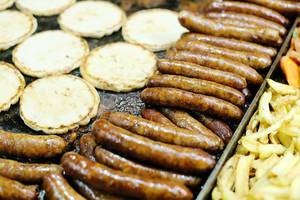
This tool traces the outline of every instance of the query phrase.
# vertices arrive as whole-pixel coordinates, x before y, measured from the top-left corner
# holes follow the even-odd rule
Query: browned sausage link
[[[77,179],[73,181],[73,182],[77,190],[84,196],[89,200],[124,200],[123,198],[112,195],[105,192],[99,191],[101,190],[96,190],[87,185],[83,182]]]
[[[256,69],[260,69],[265,68],[271,65],[272,61],[270,56],[263,54],[256,53],[252,52],[243,52],[239,51],[216,46],[212,45],[199,41],[186,41],[182,39],[176,42],[176,49],[183,50],[187,50],[191,51],[209,53],[222,56],[245,64],[250,66]]]
[[[67,145],[64,139],[58,136],[52,135],[34,135],[15,133],[3,131],[0,130],[0,153],[8,155],[15,156],[30,158],[48,158],[57,156],[63,153]]]
[[[2,176],[0,176],[0,199],[3,200],[35,200],[38,198],[37,187],[38,186],[30,186],[24,185],[17,181],[6,178]]]
[[[184,185],[170,181],[155,179],[148,178],[135,175],[129,174],[116,170],[107,167],[99,163],[94,162],[78,154],[74,153],[66,153],[62,158],[61,162],[66,174],[76,179],[78,179],[97,189],[98,189],[117,194],[124,196],[132,197],[140,199],[167,200],[171,199],[178,200],[191,200],[193,196],[191,192]]]
[[[161,108],[162,112],[170,119],[181,128],[185,128],[189,130],[193,130],[194,131],[212,136],[217,136],[202,124],[186,112],[182,110],[167,108]]]
[[[130,131],[146,137],[154,140],[188,147],[200,148],[212,151],[216,151],[223,148],[223,144],[222,140],[213,134],[205,133],[198,134],[198,132],[188,130],[177,127],[170,126],[151,121],[138,117],[126,113],[118,112],[110,112],[112,113],[107,112],[103,117],[115,125],[121,127]]]
[[[265,27],[277,30],[281,35],[285,35],[287,33],[287,29],[283,26],[282,25],[272,21],[259,17],[252,15],[239,13],[231,12],[210,12],[205,14],[206,17],[214,19],[229,19],[238,21],[242,21],[247,23],[250,24],[259,25],[257,26]]]
[[[183,40],[187,42],[190,41],[200,41],[209,44],[217,46],[235,50],[249,52],[255,52],[259,53],[266,54],[272,57],[276,55],[277,53],[276,49],[271,47],[267,47],[257,44],[249,42],[233,39],[222,37],[213,36],[209,35],[205,35],[197,33],[186,33],[182,35],[181,40]]]
[[[174,124],[167,118],[157,110],[152,108],[151,109],[147,108],[146,108],[144,109],[143,109],[141,114],[143,118],[151,121],[160,123],[171,126],[176,127],[178,127]]]
[[[282,39],[278,31],[273,29],[265,28],[252,28],[240,27],[222,24],[217,22],[213,20],[191,12],[187,11],[181,11],[179,16],[179,20],[182,25],[191,31],[223,37],[234,38],[251,42],[255,42],[269,45],[274,46],[278,46],[282,44]]]
[[[239,75],[232,73],[226,72],[219,70],[213,69],[206,67],[201,66],[196,64],[187,62],[174,60],[173,60],[162,59],[158,61],[158,70],[162,73],[172,74],[179,75],[211,81],[232,87],[238,89],[242,89],[247,87],[246,79]]]
[[[201,79],[189,78],[183,76],[173,75],[154,75],[149,79],[148,84],[149,87],[171,87],[180,89],[192,92],[216,97],[230,102],[234,104],[239,106],[243,106],[245,103],[245,96],[239,91],[230,87],[219,84],[214,82],[202,80]]]
[[[234,73],[243,77],[250,83],[255,84],[260,84],[264,81],[263,80],[262,76],[254,69],[246,65],[236,61],[224,58],[224,57],[217,55],[199,52],[198,53],[184,50],[180,51],[179,49],[179,51],[175,49],[169,49],[167,52],[167,58],[177,60],[190,62],[201,65],[228,72]]]
[[[288,25],[289,24],[289,20],[279,13],[271,9],[261,6],[249,3],[240,2],[226,1],[213,1],[209,6],[207,10],[208,11],[213,11],[220,12],[225,11],[242,13],[249,14],[257,16],[276,22],[284,25]]]
[[[281,13],[287,13],[285,14],[295,13],[299,13],[300,11],[300,2],[291,1],[287,0],[246,0],[246,1],[264,6],[277,11]]]
[[[215,161],[213,157],[207,153],[200,149],[196,149],[167,144],[159,142],[154,141],[149,139],[132,133],[124,129],[118,127],[103,119],[101,119],[94,123],[93,130],[97,142],[104,146],[104,147],[114,151],[117,151],[124,154],[142,161],[146,161],[162,167],[168,169],[185,173],[195,173],[204,172],[212,169],[215,165]]]
[[[88,158],[93,161],[95,161],[94,152],[94,150],[97,145],[95,141],[95,137],[91,134],[90,133],[83,135],[80,139],[80,154]]]
[[[216,119],[214,119],[206,115],[199,113],[194,113],[197,120],[198,120],[220,137],[226,143],[228,143],[230,140],[233,134],[233,132],[229,126],[224,122],[220,120]]]
[[[43,176],[44,176],[50,173],[60,173],[62,172],[62,168],[58,165],[54,164],[44,164],[28,163],[24,163],[18,162],[13,160],[3,159],[0,158],[0,175],[8,178],[22,182],[31,183],[40,183],[42,180]]]
[[[129,160],[111,152],[104,149],[98,146],[95,150],[95,156],[98,162],[102,164],[117,170],[120,170],[126,173],[134,174],[151,178],[157,178],[167,180],[169,180],[181,183],[191,187],[195,187],[199,185],[201,180],[202,179],[192,176],[184,175],[158,169],[148,167],[135,162]]]
[[[46,192],[46,196],[48,200],[84,200],[86,199],[79,194],[72,188],[61,174],[50,174],[48,175],[43,177],[43,188]]]
[[[230,103],[220,99],[213,97],[193,93],[178,89],[172,88],[164,88],[158,87],[156,88],[148,88],[144,89],[141,95],[142,100],[147,103],[156,105],[165,106],[176,107],[190,110],[194,111],[205,112],[205,113],[215,115],[222,118],[237,120],[241,119],[244,113],[236,106]]]
[[[238,20],[234,20],[226,18],[212,18],[206,17],[206,14],[205,17],[210,19],[214,21],[223,25],[227,25],[241,27],[249,28],[254,29],[262,29],[266,28],[276,30],[277,32],[277,30],[272,28],[260,26],[256,24],[249,22]]]

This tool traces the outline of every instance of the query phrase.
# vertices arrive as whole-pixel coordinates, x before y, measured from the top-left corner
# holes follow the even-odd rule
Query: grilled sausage
[[[181,50],[187,50],[196,52],[200,52],[213,54],[222,56],[225,58],[231,59],[245,64],[250,66],[256,69],[260,69],[265,68],[271,65],[272,61],[270,57],[268,55],[251,52],[243,52],[239,51],[216,46],[204,43],[205,42],[197,41],[186,41],[182,39],[176,42],[176,49]]]
[[[197,120],[198,120],[220,137],[225,143],[228,143],[230,140],[233,134],[233,132],[229,126],[224,122],[220,120],[216,119],[214,119],[206,115],[199,113],[194,113]]]
[[[138,117],[126,113],[118,112],[108,112],[103,115],[103,117],[115,125],[121,127],[130,131],[146,137],[157,141],[189,147],[200,148],[212,151],[216,151],[223,148],[223,144],[222,140],[215,135],[211,134],[209,130],[201,130],[204,131],[209,131],[209,133],[207,133],[191,131],[177,127],[170,126],[151,121]]]
[[[170,60],[165,59],[161,59],[160,61],[159,59],[157,66],[158,66],[158,70],[162,73],[172,74],[179,75],[211,81],[232,87],[238,89],[242,89],[246,87],[247,87],[246,79],[241,76],[236,74],[213,69],[206,67],[201,66],[196,64],[182,61]]]
[[[253,28],[239,27],[228,25],[223,24],[188,11],[181,11],[179,15],[179,20],[182,25],[191,31],[201,33],[218,36],[238,39],[247,41],[251,42],[255,42],[269,45],[274,46],[280,46],[283,41],[278,31],[273,29],[265,28]]]
[[[250,24],[259,25],[257,26],[265,27],[277,30],[281,35],[285,35],[287,33],[287,29],[283,26],[282,25],[266,19],[252,15],[240,13],[230,12],[208,12],[210,13],[205,13],[205,17],[211,18],[214,19],[229,19],[237,21],[242,21],[247,23]]]
[[[222,118],[226,118],[235,120],[239,120],[243,117],[243,112],[236,106],[230,103],[223,100],[217,98],[189,92],[178,89],[172,88],[161,88],[147,88],[142,91],[141,96],[142,100],[147,103],[156,105],[165,106],[176,107],[190,110],[195,111],[203,112],[221,117]]]
[[[296,13],[300,13],[300,2],[291,1],[287,0],[246,0],[246,1],[264,6],[269,8],[273,10],[275,10],[281,13],[287,13],[285,14]]]
[[[18,162],[13,160],[3,159],[0,158],[0,175],[8,178],[22,182],[29,183],[40,183],[42,180],[43,176],[44,176],[51,173],[60,173],[62,172],[62,168],[58,165],[54,164],[40,164],[32,163],[34,164],[24,163]]]
[[[189,130],[195,131],[200,133],[204,133],[210,136],[211,135],[216,135],[208,129],[202,124],[186,112],[182,110],[166,108],[161,108],[162,112],[177,125],[182,128],[185,128]]]
[[[46,192],[46,196],[48,200],[84,200],[86,199],[79,194],[72,188],[61,174],[49,174],[43,178],[43,188]]]
[[[154,141],[149,139],[132,133],[124,129],[118,127],[103,119],[100,119],[94,123],[93,129],[92,131],[96,138],[96,142],[111,150],[120,152],[136,159],[149,162],[155,164],[164,168],[185,173],[198,173],[210,170],[214,167],[215,161],[213,157],[207,153],[200,149],[196,149],[167,144],[159,142]]]
[[[0,199],[3,200],[36,200],[38,196],[37,190],[37,186],[30,186],[24,185],[17,181],[6,178],[2,176],[0,176]]]
[[[142,199],[154,199],[167,200],[171,199],[178,200],[188,200],[192,199],[193,195],[184,185],[174,182],[156,179],[152,179],[135,175],[129,174],[109,168],[99,163],[94,162],[78,154],[74,153],[66,153],[62,158],[61,162],[66,174],[72,177],[80,180],[92,186],[96,189],[100,189],[108,192],[120,194],[120,195]]]
[[[176,127],[178,127],[174,124],[167,118],[157,110],[152,108],[151,109],[147,108],[146,108],[142,110],[142,116],[143,118],[151,121],[160,123],[171,126]]]
[[[289,24],[289,20],[279,13],[271,9],[261,6],[249,3],[240,2],[226,1],[213,1],[209,6],[206,11],[212,11],[221,12],[225,11],[243,13],[258,16],[281,24],[285,26]]]
[[[245,96],[239,91],[230,87],[219,84],[214,82],[202,80],[201,79],[189,78],[183,76],[171,75],[154,75],[149,79],[148,84],[149,87],[171,87],[180,89],[200,94],[208,95],[209,96],[213,96],[230,102],[234,104],[239,106],[243,106],[245,103]]]
[[[217,46],[235,50],[249,52],[255,52],[259,53],[266,54],[272,57],[276,55],[277,53],[276,49],[271,47],[267,47],[253,43],[239,40],[222,37],[213,36],[209,35],[205,35],[197,33],[186,33],[182,35],[181,39],[187,41],[200,41],[209,44]]]
[[[83,135],[80,139],[80,154],[84,156],[93,161],[95,161],[94,152],[94,150],[97,145],[95,141],[95,137],[91,134],[90,133]]]
[[[129,160],[111,152],[104,149],[98,146],[95,150],[95,156],[98,162],[111,168],[118,170],[120,170],[126,173],[139,175],[144,177],[155,178],[174,181],[191,187],[195,187],[199,185],[201,180],[202,179],[192,176],[184,175],[176,173],[158,169],[153,168],[145,166],[135,162]]]
[[[15,156],[30,158],[48,158],[57,156],[63,153],[67,145],[64,139],[58,136],[52,135],[34,135],[15,133],[3,131],[0,130],[0,153],[8,155]]]
[[[173,49],[169,49],[167,52],[167,58],[177,60],[191,62],[197,64],[202,65],[216,69],[229,72],[234,73],[243,77],[250,83],[255,84],[260,84],[264,81],[263,80],[262,76],[254,69],[250,67],[239,62],[237,62],[233,60],[227,59],[221,56],[205,53],[199,52],[197,53],[189,51],[184,50],[180,51]]]
[[[83,182],[77,179],[73,181],[73,182],[79,192],[89,200],[124,200],[123,198],[112,195],[105,192],[99,191],[101,190],[96,190],[90,187]]]

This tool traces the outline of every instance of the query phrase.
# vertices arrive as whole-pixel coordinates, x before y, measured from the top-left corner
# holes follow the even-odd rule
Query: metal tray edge
[[[237,128],[232,138],[226,147],[216,165],[212,172],[211,172],[202,189],[195,200],[203,200],[210,199],[210,195],[212,190],[214,186],[218,175],[221,169],[225,163],[234,152],[238,141],[244,133],[244,131],[250,119],[256,110],[259,100],[266,88],[267,82],[266,80],[272,76],[275,70],[279,65],[280,60],[283,55],[287,52],[293,33],[298,24],[300,20],[300,17],[297,17],[292,25],[288,34],[278,53],[271,66],[264,80],[256,94],[253,100],[243,118]]]

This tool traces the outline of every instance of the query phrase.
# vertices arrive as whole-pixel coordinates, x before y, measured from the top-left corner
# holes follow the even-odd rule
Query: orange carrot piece
[[[298,66],[290,57],[286,56],[285,56],[281,58],[281,60],[280,65],[282,70],[286,77],[288,84],[296,87],[300,87],[300,79],[299,75]]]

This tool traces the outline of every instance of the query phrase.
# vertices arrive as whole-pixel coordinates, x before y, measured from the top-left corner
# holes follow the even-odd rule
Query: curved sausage
[[[236,106],[230,103],[223,100],[217,98],[189,92],[173,88],[162,88],[158,87],[156,88],[147,88],[142,91],[141,96],[142,100],[146,103],[163,106],[176,107],[190,110],[195,111],[203,112],[221,117],[222,118],[226,118],[235,120],[239,120],[243,117],[243,112]]]
[[[63,153],[67,145],[66,141],[62,138],[58,136],[52,135],[33,135],[17,133],[8,132],[0,130],[0,153],[8,155],[29,158],[48,158],[57,156]]]
[[[159,59],[157,66],[159,71],[162,73],[172,74],[179,75],[211,81],[232,87],[238,89],[242,89],[247,87],[246,79],[239,75],[232,73],[201,66],[196,64],[182,61],[173,60],[161,59],[160,61]]]
[[[30,186],[24,185],[17,181],[6,178],[2,176],[0,176],[0,199],[3,200],[35,200],[38,198],[37,187],[38,186]]]
[[[300,13],[300,2],[291,1],[287,0],[246,0],[246,1],[264,6],[277,11],[281,13],[287,13],[285,14],[296,13]]]
[[[238,39],[247,41],[251,42],[255,42],[269,45],[274,46],[280,46],[283,41],[278,31],[273,29],[265,28],[252,28],[238,27],[229,25],[225,25],[217,22],[213,20],[191,12],[187,11],[181,11],[179,15],[179,20],[182,25],[191,31],[201,33],[218,36]]]
[[[227,59],[221,56],[205,53],[199,52],[197,53],[189,51],[184,50],[180,51],[173,49],[169,49],[167,52],[167,58],[177,60],[190,62],[220,70],[228,72],[234,73],[243,77],[250,83],[255,84],[260,84],[264,81],[263,80],[262,76],[254,69],[250,67],[239,62],[237,62],[233,60]]]
[[[101,190],[96,190],[90,187],[83,182],[77,179],[73,181],[74,184],[80,193],[84,196],[89,200],[124,200],[123,198],[112,195],[105,192],[99,191]]]
[[[141,114],[143,118],[151,121],[160,123],[171,126],[176,127],[178,127],[174,124],[167,118],[157,110],[152,108],[151,109],[147,108],[146,108],[144,109],[143,109]]]
[[[198,120],[220,137],[226,144],[229,142],[233,134],[233,132],[231,128],[224,122],[220,120],[216,119],[214,119],[206,115],[199,113],[194,113],[197,120]]]
[[[249,23],[257,25],[263,27],[265,27],[277,30],[281,35],[285,35],[287,33],[287,29],[283,26],[282,25],[277,23],[270,20],[265,19],[261,17],[259,17],[252,15],[240,13],[230,12],[208,12],[210,13],[205,13],[205,17],[211,18],[214,19],[229,19],[238,21],[242,21],[246,23]]]
[[[48,200],[87,200],[79,194],[72,188],[61,174],[49,174],[43,178],[43,188],[46,192],[46,196]]]
[[[201,79],[189,78],[183,76],[171,75],[154,75],[149,79],[148,83],[148,87],[169,87],[176,88],[188,91],[195,93],[211,96],[212,96],[228,101],[238,106],[243,106],[245,103],[245,96],[239,91],[230,87],[219,84],[214,82],[202,80]]]
[[[276,55],[277,54],[277,50],[276,49],[271,47],[267,47],[257,44],[245,41],[227,38],[201,34],[197,33],[186,33],[182,35],[181,40],[188,41],[200,41],[209,44],[217,46],[235,50],[249,52],[255,52],[264,54],[268,55],[272,57]]]
[[[80,154],[84,156],[93,161],[95,161],[94,152],[94,150],[97,145],[95,141],[95,137],[91,134],[90,133],[83,135],[80,139]]]
[[[204,133],[211,135],[216,135],[207,128],[202,124],[186,112],[181,110],[175,109],[165,108],[163,108],[161,109],[164,114],[176,124],[180,127],[183,128],[201,133],[203,132]]]
[[[103,119],[100,119],[94,123],[93,129],[92,131],[96,138],[96,142],[111,150],[117,151],[119,152],[143,161],[147,161],[162,167],[168,169],[185,173],[198,173],[208,171],[212,169],[215,165],[215,161],[213,157],[207,153],[200,149],[196,149],[167,144],[159,142],[154,141],[149,139],[132,133],[124,129],[118,127]]]
[[[154,140],[177,145],[189,147],[200,148],[212,151],[217,151],[223,148],[223,144],[222,140],[208,130],[209,129],[201,131],[209,131],[209,133],[202,133],[204,132],[199,133],[194,131],[191,131],[177,127],[174,127],[154,122],[138,117],[126,113],[118,112],[106,112],[102,117],[106,119],[115,125],[128,130],[132,132]]]
[[[279,13],[271,9],[261,6],[254,4],[242,2],[226,1],[215,1],[211,3],[207,9],[207,11],[212,11],[221,12],[225,11],[243,13],[257,16],[279,23],[285,25],[285,26],[289,24],[289,20]]]
[[[118,170],[120,170],[126,173],[134,174],[151,178],[155,178],[174,181],[188,186],[193,187],[199,186],[201,179],[193,176],[184,175],[176,173],[158,169],[148,167],[129,160],[111,152],[104,149],[98,146],[95,150],[95,156],[98,162],[111,168]]]
[[[129,174],[109,168],[99,163],[94,162],[78,154],[74,153],[65,153],[62,159],[61,163],[67,175],[80,180],[92,186],[96,189],[100,189],[109,192],[140,199],[148,199],[167,200],[171,199],[178,200],[191,200],[193,196],[191,192],[184,185],[174,182],[156,179],[152,179]]]
[[[8,178],[22,182],[29,183],[40,183],[42,180],[43,176],[44,176],[51,173],[60,173],[62,172],[62,168],[58,165],[54,164],[44,164],[28,163],[24,163],[18,162],[13,160],[3,159],[0,158],[0,175]]]
[[[262,69],[270,66],[272,62],[271,58],[268,55],[251,52],[243,52],[216,46],[204,43],[205,42],[197,41],[186,41],[182,39],[178,41],[177,42],[175,46],[177,50],[187,50],[196,52],[200,52],[213,54],[222,56],[225,58],[231,59],[242,63],[254,68],[255,69]]]

